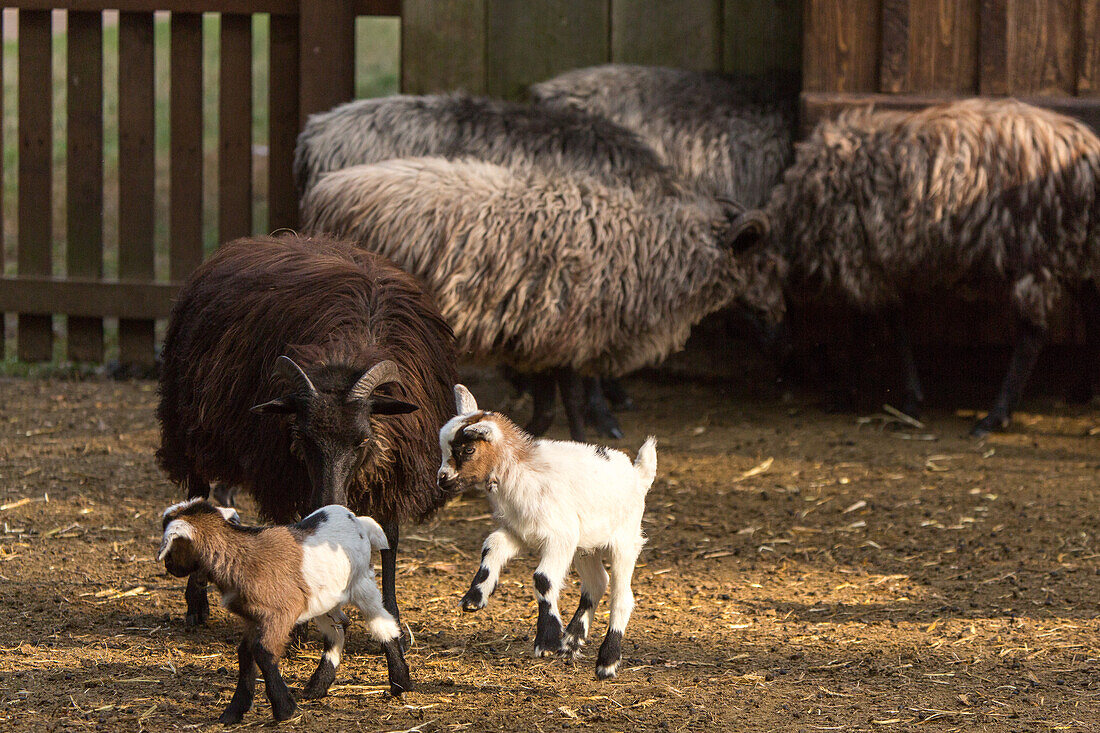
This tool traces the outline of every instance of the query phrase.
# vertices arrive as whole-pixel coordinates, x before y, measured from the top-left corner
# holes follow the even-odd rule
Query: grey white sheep
[[[761,313],[770,323],[780,320],[783,310],[780,263],[754,246],[768,226],[763,216],[697,196],[667,196],[657,201],[641,198],[625,188],[601,185],[587,178],[524,172],[484,162],[427,158],[394,161],[345,169],[325,176],[303,199],[304,226],[311,231],[337,233],[390,258],[425,281],[455,333],[461,355],[481,361],[507,364],[522,372],[541,373],[556,369],[573,437],[584,438],[576,374],[616,376],[657,362],[683,345],[691,327],[707,314],[738,301]],[[528,431],[541,435],[551,418],[543,391],[536,391],[536,415]]]
[[[570,71],[531,87],[531,96],[537,106],[552,110],[573,109],[600,115],[638,133],[680,177],[713,194],[733,199],[746,207],[760,207],[790,161],[793,141],[796,95],[785,81],[724,76],[716,73],[626,64],[609,64]]]
[[[943,291],[966,292],[1009,301],[1020,323],[1011,364],[993,408],[972,430],[977,436],[1006,427],[1047,337],[1050,314],[1078,290],[1090,305],[1085,321],[1094,332],[1100,321],[1095,277],[1100,273],[1100,139],[1081,122],[1013,100],[974,99],[938,105],[918,112],[875,111],[866,107],[845,112],[836,120],[821,123],[797,150],[796,159],[767,203],[774,248],[789,264],[789,291],[796,299],[844,303],[862,311],[899,311],[911,298]],[[911,355],[903,343],[910,403],[919,401],[920,389]]]

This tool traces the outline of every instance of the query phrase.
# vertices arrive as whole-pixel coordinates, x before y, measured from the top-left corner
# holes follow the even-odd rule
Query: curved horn
[[[378,386],[393,382],[401,383],[401,374],[398,365],[389,359],[378,363],[363,374],[349,392],[347,397],[348,401],[364,400],[369,398]]]
[[[745,211],[732,222],[728,238],[729,245],[734,253],[742,252],[770,234],[771,226],[770,220],[764,212],[757,209]]]
[[[296,386],[298,390],[312,397],[317,394],[317,390],[302,368],[287,356],[281,354],[276,361],[275,367],[276,373],[282,376]]]

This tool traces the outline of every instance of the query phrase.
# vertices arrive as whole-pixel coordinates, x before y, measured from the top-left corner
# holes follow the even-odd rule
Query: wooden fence
[[[780,68],[798,73],[802,6],[798,0],[255,0],[72,0],[66,6],[65,268],[52,262],[57,229],[51,212],[54,115],[50,91],[53,0],[26,0],[8,5],[18,9],[17,29],[7,29],[18,44],[18,153],[16,267],[5,270],[0,246],[0,313],[17,313],[16,355],[27,362],[52,359],[57,338],[64,333],[64,359],[101,362],[105,354],[105,319],[118,318],[118,353],[123,363],[149,364],[155,356],[155,322],[166,317],[180,282],[203,258],[203,14],[220,14],[217,176],[218,242],[253,232],[252,15],[269,14],[268,230],[295,226],[297,206],[291,166],[295,138],[305,116],[354,97],[354,21],[359,14],[401,17],[401,88],[411,93],[458,89],[512,98],[521,97],[529,84],[574,67],[618,61],[749,72]],[[118,279],[104,278],[104,11],[118,13]],[[155,123],[154,56],[167,53],[170,68],[167,274],[155,252]],[[156,39],[156,11],[170,13],[167,47]],[[66,317],[65,327],[54,333],[54,315]],[[0,357],[6,339],[0,317]]]
[[[65,277],[53,275],[52,166],[52,2],[28,0],[11,5],[18,10],[18,71],[18,204],[17,275],[0,277],[0,312],[18,312],[17,355],[23,361],[49,360],[54,354],[53,314],[67,314],[67,358],[99,362],[104,356],[104,317],[118,317],[119,358],[126,363],[151,363],[154,356],[154,322],[168,314],[179,281],[203,260],[203,13],[220,13],[218,169],[218,237],[220,242],[252,232],[252,14],[269,14],[269,83],[268,205],[270,229],[295,226],[297,205],[291,165],[296,135],[305,116],[354,97],[354,22],[356,15],[399,15],[399,0],[103,0],[76,0],[67,4],[67,92]],[[170,11],[169,61],[170,69],[169,280],[157,282],[154,271],[154,11]],[[103,13],[118,10],[118,191],[118,280],[104,280],[104,174]],[[0,274],[4,264],[0,246]]]

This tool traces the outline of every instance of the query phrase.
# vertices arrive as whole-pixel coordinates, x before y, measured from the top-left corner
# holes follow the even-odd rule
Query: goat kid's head
[[[437,477],[438,486],[449,493],[458,493],[481,486],[490,492],[496,489],[497,481],[494,471],[498,464],[501,445],[505,439],[497,414],[479,410],[475,398],[464,385],[458,384],[454,388],[457,415],[440,429],[440,442],[442,461]]]
[[[780,355],[788,346],[784,289],[788,269],[786,261],[776,249],[770,246],[770,222],[766,214],[759,210],[744,210],[734,202],[722,201],[728,224],[720,239],[732,256],[742,282],[736,301],[758,340],[772,355]]]
[[[394,415],[414,412],[418,406],[377,391],[384,385],[401,383],[400,370],[396,363],[388,360],[379,362],[358,374],[337,367],[322,366],[314,370],[313,379],[288,356],[279,356],[275,369],[293,388],[287,394],[251,408],[256,413],[290,415],[293,451],[304,463],[310,479],[313,508],[334,504],[346,505],[348,487],[362,464],[370,455],[376,438],[371,425],[371,416]]]
[[[200,568],[200,557],[196,546],[207,533],[217,531],[217,525],[223,523],[240,524],[240,518],[235,509],[215,506],[209,502],[201,499],[193,499],[170,506],[162,513],[162,540],[157,557],[158,562],[163,561],[167,572],[177,577],[186,577]]]

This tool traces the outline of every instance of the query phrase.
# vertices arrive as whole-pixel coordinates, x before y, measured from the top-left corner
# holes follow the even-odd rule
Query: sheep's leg
[[[602,680],[615,677],[621,660],[621,650],[622,638],[633,608],[634,602],[631,586],[631,580],[638,552],[638,548],[631,551],[613,545],[609,552],[610,576],[610,609],[609,628],[598,654],[596,673],[597,677]]]
[[[572,440],[584,442],[585,438],[584,403],[584,387],[581,377],[571,368],[562,368],[555,370],[555,374],[569,426],[570,433]]]
[[[530,434],[536,436],[541,436],[549,429],[553,421],[556,395],[556,385],[553,375],[547,371],[529,375],[529,385],[532,396],[533,406],[532,418],[524,429]]]
[[[971,430],[971,435],[975,437],[983,437],[991,432],[1005,429],[1009,424],[1012,412],[1017,406],[1023,391],[1037,361],[1039,355],[1048,338],[1047,329],[1028,322],[1023,322],[1020,326],[1008,371],[1004,379],[1000,392],[994,405],[987,416],[977,423]]]
[[[396,596],[396,558],[399,541],[399,524],[395,521],[387,521],[382,523],[383,530],[386,535],[389,549],[380,550],[382,570],[382,592],[383,604],[386,609],[399,623],[400,616]]]
[[[828,393],[824,405],[825,411],[831,413],[844,413],[856,411],[860,386],[865,366],[865,355],[870,346],[868,342],[869,329],[867,315],[855,313],[844,319],[837,325],[837,338],[826,346],[829,377]]]
[[[261,627],[257,636],[251,646],[252,655],[264,678],[266,694],[271,704],[275,720],[283,721],[291,717],[296,709],[296,703],[278,669],[278,662],[293,625],[293,619],[285,623],[272,622]]]
[[[603,393],[609,403],[612,410],[617,411],[630,411],[636,409],[636,406],[632,399],[618,379],[609,378],[601,380]]]
[[[192,627],[204,625],[207,621],[210,613],[207,589],[208,583],[208,577],[204,570],[195,572],[188,576],[188,581],[185,591],[185,597],[187,608],[185,619],[185,626]]]
[[[254,699],[254,692],[257,670],[251,649],[253,641],[250,630],[243,639],[238,649],[239,672],[237,685],[233,696],[229,704],[219,718],[219,722],[223,724],[235,724],[240,722],[245,714],[251,709]]]
[[[587,424],[592,425],[599,435],[616,439],[620,439],[624,436],[617,419],[613,415],[606,399],[599,379],[592,377],[587,377],[582,380],[586,399],[585,417]]]
[[[1083,402],[1095,401],[1100,395],[1100,292],[1093,281],[1085,281],[1078,292],[1078,304],[1085,332],[1085,362],[1079,390],[1078,401]]]
[[[535,593],[538,604],[538,616],[534,646],[535,657],[557,654],[562,651],[563,624],[558,607],[558,597],[574,553],[575,544],[569,546],[551,545],[544,547],[543,555],[533,577]]]
[[[185,591],[185,599],[187,607],[185,619],[185,626],[192,627],[203,625],[207,622],[210,612],[207,590],[208,578],[204,572],[199,571],[190,575]],[[210,486],[201,476],[192,472],[187,477],[184,483],[187,490],[188,499],[198,498],[207,499],[210,493]]]
[[[313,699],[323,697],[335,679],[336,669],[341,663],[345,639],[345,631],[344,626],[334,614],[340,614],[339,608],[332,612],[315,618],[315,623],[324,637],[324,650],[317,668],[309,680],[303,692],[303,699]]]
[[[396,619],[384,608],[383,601],[373,580],[369,578],[358,584],[353,601],[363,615],[368,629],[372,637],[381,643],[387,660],[388,674],[391,696],[400,697],[403,693],[413,689],[408,667],[404,657],[400,639],[400,629]]]
[[[563,653],[574,659],[580,656],[581,649],[584,645],[595,614],[595,609],[604,593],[608,582],[608,575],[604,568],[599,554],[577,552],[574,557],[573,564],[581,580],[581,595],[577,610],[567,627],[563,642]]]
[[[470,587],[460,601],[463,611],[475,611],[485,607],[488,598],[495,591],[500,573],[509,560],[519,552],[521,545],[507,530],[499,529],[491,533],[483,543],[480,566],[471,583]]]
[[[901,362],[904,379],[904,391],[902,404],[898,407],[906,414],[915,418],[919,418],[924,398],[922,387],[903,310],[899,308],[892,308],[885,315],[887,326],[890,331],[897,354]]]

